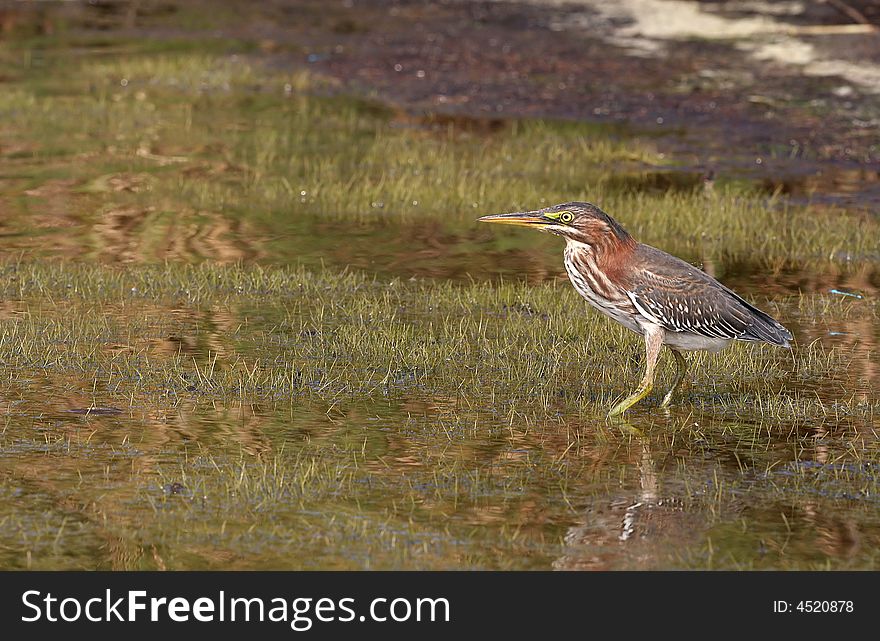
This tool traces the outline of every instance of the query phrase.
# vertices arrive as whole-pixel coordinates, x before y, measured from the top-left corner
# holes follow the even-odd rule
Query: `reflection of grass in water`
[[[868,444],[859,441],[859,446],[841,450],[833,446],[819,446],[820,457],[810,454],[785,463],[749,469],[747,474],[712,489],[714,508],[720,517],[707,532],[707,543],[677,554],[678,562],[690,567],[742,569],[874,569],[880,560],[877,549],[880,520],[877,509],[880,495],[880,457],[875,443]]]
[[[848,217],[848,224],[838,224],[840,213],[789,208],[729,185],[708,197],[700,191],[634,192],[615,180],[621,172],[637,172],[660,160],[645,144],[611,138],[589,124],[513,121],[491,133],[473,133],[467,123],[427,129],[380,106],[355,100],[316,97],[308,92],[322,91],[322,81],[302,72],[290,74],[268,72],[243,57],[194,53],[189,50],[84,58],[75,63],[60,62],[51,50],[41,53],[50,63],[38,73],[19,68],[22,80],[0,96],[4,137],[28,143],[18,159],[26,189],[63,176],[81,181],[90,217],[128,205],[192,217],[198,212],[220,212],[282,233],[292,217],[314,217],[339,223],[374,220],[411,222],[425,217],[464,222],[483,214],[577,199],[596,201],[642,240],[686,255],[729,260],[756,260],[770,269],[832,263],[852,264],[878,259],[878,224],[873,219]],[[152,174],[155,180],[142,185],[107,187],[107,174]],[[173,224],[158,217],[151,225]]]
[[[226,544],[241,554],[261,553],[266,568],[276,565],[306,568],[351,567],[472,567],[468,555],[490,545],[490,529],[474,527],[501,518],[482,513],[491,502],[507,513],[529,499],[521,493],[525,483],[559,475],[552,470],[543,474],[532,464],[496,472],[463,468],[458,461],[436,461],[430,470],[411,470],[407,475],[371,473],[361,451],[354,448],[347,454],[310,445],[296,457],[282,455],[268,461],[204,459],[197,465],[186,463],[179,468],[162,470],[164,484],[181,481],[189,495],[173,496],[157,492],[154,486],[142,486],[140,500],[151,504],[156,520],[165,523],[170,534],[202,554],[216,535],[218,516],[226,523]],[[457,528],[470,525],[471,539],[465,547],[457,537],[440,534],[434,518],[456,512]],[[525,534],[519,542],[512,541],[524,557],[539,541]]]
[[[136,473],[128,460],[96,459],[91,465],[111,471],[82,478],[76,487],[61,490],[75,498],[54,506],[43,496],[39,518],[25,508],[0,519],[0,541],[18,536],[32,551],[37,567],[73,567],[93,555],[112,568],[389,568],[546,567],[554,558],[593,559],[607,554],[616,567],[772,568],[865,567],[876,558],[877,447],[856,454],[837,445],[819,445],[809,432],[789,439],[790,462],[779,463],[774,439],[752,426],[709,419],[700,426],[644,425],[645,436],[608,435],[596,440],[598,426],[554,424],[510,425],[494,453],[486,454],[486,437],[472,439],[457,433],[435,435],[414,445],[412,433],[380,424],[395,448],[409,443],[407,461],[363,449],[357,442],[369,429],[341,430],[312,440],[289,440],[266,455],[225,454],[195,446],[153,462],[151,468]],[[84,444],[74,441],[59,446],[66,458],[88,463]],[[437,426],[432,416],[414,417],[408,427],[426,435]],[[632,539],[622,546],[618,536],[626,514],[632,515]],[[15,480],[0,482],[0,510],[10,497]],[[25,566],[23,554],[10,564],[10,546],[0,551],[6,565]],[[19,462],[7,460],[14,476],[22,471]],[[283,411],[269,420],[283,425]],[[481,427],[492,418],[481,414]]]

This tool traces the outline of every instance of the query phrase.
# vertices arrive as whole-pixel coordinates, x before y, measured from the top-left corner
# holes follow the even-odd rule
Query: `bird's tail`
[[[748,308],[751,313],[751,318],[752,324],[740,338],[744,340],[750,340],[761,341],[786,348],[790,348],[790,342],[793,338],[792,333],[772,317],[745,301],[741,299],[742,303]]]

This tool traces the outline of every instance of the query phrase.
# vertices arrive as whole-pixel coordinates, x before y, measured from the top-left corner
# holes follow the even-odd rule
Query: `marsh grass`
[[[332,403],[368,398],[400,398],[413,395],[454,399],[461,408],[490,406],[502,413],[526,409],[543,414],[574,411],[597,416],[615,395],[624,394],[641,376],[643,345],[638,337],[590,312],[565,282],[540,285],[380,281],[355,273],[312,272],[302,269],[170,265],[137,270],[54,264],[43,265],[8,263],[2,271],[7,300],[15,300],[0,336],[0,359],[10,370],[35,368],[88,376],[116,395],[158,394],[176,399],[200,396],[224,401],[253,400],[287,403],[308,397]],[[789,419],[842,413],[873,414],[875,404],[803,389],[805,383],[839,377],[860,354],[817,341],[786,351],[738,343],[717,355],[691,355],[689,401],[700,405],[738,406],[748,413]],[[665,361],[658,390],[668,381],[672,370]]]
[[[873,217],[826,209],[793,207],[741,184],[727,183],[708,194],[701,189],[659,190],[639,189],[639,177],[670,170],[648,141],[625,139],[614,131],[577,123],[513,120],[494,130],[471,126],[468,120],[431,121],[362,100],[321,96],[327,81],[303,71],[284,73],[267,70],[252,54],[195,53],[188,44],[168,42],[163,51],[130,51],[130,55],[84,56],[68,61],[51,49],[36,49],[42,72],[37,75],[19,61],[20,80],[0,96],[0,136],[12,150],[10,179],[34,193],[27,208],[41,205],[41,189],[60,180],[88,219],[149,220],[149,224],[127,224],[125,233],[137,236],[135,259],[155,259],[168,249],[156,240],[171,235],[209,233],[214,244],[261,241],[286,257],[292,242],[305,255],[310,249],[290,234],[312,223],[328,227],[315,242],[328,256],[337,253],[337,246],[377,226],[399,225],[419,236],[418,226],[431,219],[459,235],[462,250],[472,242],[473,219],[482,214],[531,208],[572,200],[594,201],[617,218],[641,240],[696,260],[773,272],[817,266],[848,270],[879,259],[878,224]],[[99,252],[113,239],[99,223],[85,249]],[[523,235],[503,235],[504,246],[526,247],[536,240]],[[206,258],[206,248],[189,247],[190,257]],[[623,187],[620,176],[633,178]]]

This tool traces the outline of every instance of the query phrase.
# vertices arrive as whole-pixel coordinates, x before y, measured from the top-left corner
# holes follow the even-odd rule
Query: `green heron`
[[[620,415],[647,396],[653,388],[655,369],[662,346],[667,345],[676,361],[676,372],[672,386],[663,398],[661,407],[667,406],[686,374],[687,364],[682,352],[695,350],[720,351],[733,340],[756,341],[790,348],[791,333],[778,322],[699,269],[661,250],[639,243],[615,220],[592,203],[570,202],[534,211],[483,216],[479,221],[525,226],[562,236],[565,240],[564,265],[573,286],[591,305],[620,324],[644,337],[646,349],[646,371],[638,389],[611,409],[609,417]]]

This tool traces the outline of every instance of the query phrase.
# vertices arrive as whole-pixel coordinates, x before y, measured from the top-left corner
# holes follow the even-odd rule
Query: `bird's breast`
[[[621,289],[616,286],[598,266],[591,252],[567,247],[565,254],[564,263],[566,271],[572,284],[577,292],[599,311],[636,333],[644,334],[644,330],[636,321],[636,315],[632,303]]]

